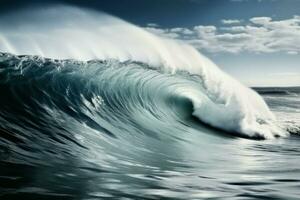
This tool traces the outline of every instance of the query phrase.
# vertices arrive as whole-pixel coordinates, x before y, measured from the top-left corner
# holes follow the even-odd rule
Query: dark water
[[[56,61],[33,57],[17,57],[1,54],[0,63],[0,199],[219,199],[300,199],[300,137],[298,136],[300,124],[300,88],[256,88],[276,115],[281,126],[291,132],[290,137],[271,140],[252,140],[240,138],[205,125],[191,116],[192,106],[189,100],[174,95],[173,91],[179,86],[188,84],[193,85],[198,77],[190,77],[186,74],[169,75],[150,68],[141,63],[121,63],[114,61],[91,61],[84,64],[74,61]]]

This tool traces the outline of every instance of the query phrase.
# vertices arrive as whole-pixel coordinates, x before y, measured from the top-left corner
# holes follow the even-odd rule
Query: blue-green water
[[[1,54],[0,63],[0,199],[221,199],[298,199],[300,195],[300,152],[299,121],[300,117],[299,88],[256,88],[275,114],[282,129],[291,132],[290,136],[267,140],[256,140],[240,137],[238,133],[227,132],[206,125],[193,115],[193,104],[187,97],[175,96],[177,87],[201,87],[201,77],[182,72],[173,74],[155,69],[142,63],[134,62],[119,62],[115,60],[82,62],[53,60],[27,56],[19,57],[8,54]]]

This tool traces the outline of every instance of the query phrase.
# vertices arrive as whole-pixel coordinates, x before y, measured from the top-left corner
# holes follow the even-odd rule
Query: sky
[[[202,53],[211,59],[224,71],[230,74],[248,86],[300,86],[300,0],[99,0],[58,0],[54,1],[48,0],[41,1],[35,0],[22,1],[14,0],[0,0],[0,13],[8,13],[24,7],[59,3],[79,6],[102,11],[112,14],[141,27],[153,33],[163,37],[181,40],[193,46]]]

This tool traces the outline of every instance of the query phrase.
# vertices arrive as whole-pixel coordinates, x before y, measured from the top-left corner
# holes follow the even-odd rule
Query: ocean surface
[[[193,115],[193,105],[189,99],[174,95],[174,89],[186,84],[198,84],[199,77],[186,73],[180,72],[174,74],[166,73],[137,62],[119,62],[115,60],[82,62],[71,60],[60,60],[46,59],[36,56],[19,56],[1,53],[0,61],[0,199],[163,199],[300,199],[300,139],[299,135],[300,119],[300,88],[254,88],[264,99],[277,118],[277,122],[284,130],[290,132],[289,136],[263,140],[259,138],[250,139],[237,134],[207,125]]]
[[[245,199],[300,199],[300,88],[248,88],[224,72],[210,60],[193,47],[183,42],[164,38],[150,33],[121,19],[103,13],[70,6],[59,5],[42,8],[32,8],[2,15],[0,21],[0,200],[28,200],[61,199],[83,200],[102,199],[226,199],[230,200]]]

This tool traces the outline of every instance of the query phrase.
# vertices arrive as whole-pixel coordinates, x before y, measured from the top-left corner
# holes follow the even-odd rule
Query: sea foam
[[[32,8],[1,16],[0,21],[0,51],[17,54],[38,55],[45,57],[59,59],[73,59],[85,61],[93,59],[116,59],[122,62],[129,60],[142,62],[154,67],[160,68],[169,73],[174,73],[179,70],[198,75],[202,80],[204,90],[198,90],[187,88],[182,88],[177,91],[179,95],[189,98],[193,102],[194,110],[193,115],[203,122],[220,129],[241,134],[248,137],[274,138],[276,136],[284,136],[288,134],[277,126],[273,115],[261,97],[256,93],[220,70],[211,60],[201,54],[193,47],[182,42],[163,38],[152,34],[141,28],[107,14],[80,8],[60,5],[42,9],[38,8]]]

